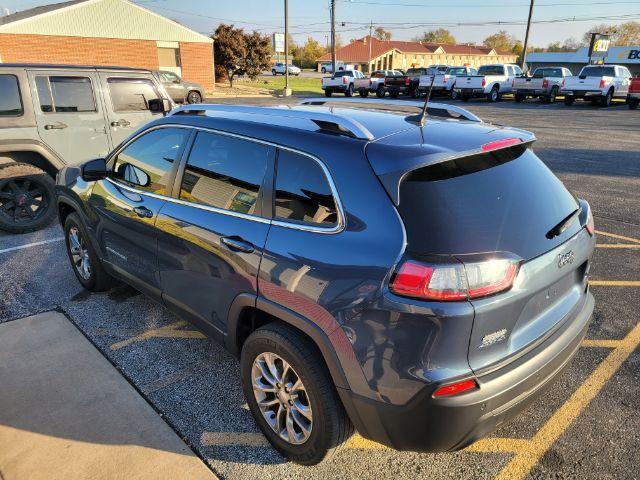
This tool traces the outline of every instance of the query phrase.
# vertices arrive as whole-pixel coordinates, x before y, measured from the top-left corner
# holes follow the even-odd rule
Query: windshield
[[[614,67],[589,66],[582,68],[582,70],[579,76],[596,77],[608,76],[615,77],[615,71]]]
[[[503,75],[504,73],[504,67],[499,65],[484,65],[486,66],[481,66],[478,70],[478,75]]]

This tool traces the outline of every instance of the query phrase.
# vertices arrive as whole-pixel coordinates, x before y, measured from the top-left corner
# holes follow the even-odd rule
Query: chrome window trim
[[[325,227],[284,221],[231,211],[207,205],[186,201],[181,199],[140,190],[107,177],[108,181],[118,187],[128,191],[173,203],[196,208],[207,211],[272,225],[299,230],[325,234],[334,234],[342,232],[345,228],[345,217],[343,207],[333,179],[324,162],[311,154],[275,143],[242,135],[209,128],[188,125],[168,123],[151,127],[142,131],[130,138],[117,149],[108,156],[107,163],[111,162],[129,145],[141,136],[154,130],[165,128],[183,128],[219,134],[274,147],[282,150],[286,150],[309,158],[316,162],[321,168],[329,184],[336,205],[338,220],[336,225],[329,227]]]

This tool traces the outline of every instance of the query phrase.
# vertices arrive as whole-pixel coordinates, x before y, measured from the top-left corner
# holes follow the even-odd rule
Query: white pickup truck
[[[452,99],[456,99],[458,95],[455,88],[457,77],[462,76],[471,76],[477,74],[477,70],[467,66],[460,67],[448,67],[444,73],[439,73],[434,76],[430,74],[420,76],[419,89],[423,93],[428,91],[431,87],[432,78],[433,80],[433,85],[432,94],[450,95]]]
[[[564,83],[564,80],[572,75],[571,71],[567,68],[561,67],[542,67],[536,69],[533,73],[532,77],[519,77],[515,79],[513,90],[515,101],[519,103],[529,97],[538,98],[543,102],[548,103],[554,103],[557,96]]]
[[[564,105],[572,105],[578,97],[586,100],[590,100],[594,105],[609,106],[614,98],[622,98],[626,99],[631,81],[632,76],[627,67],[616,65],[588,65],[583,68],[578,76],[572,76],[565,79],[564,86],[560,89],[560,94],[565,96]]]
[[[511,93],[515,78],[524,75],[521,69],[518,65],[512,64],[496,64],[492,65],[484,65],[479,68],[477,74],[464,77],[457,78],[455,88],[456,92],[464,102],[473,97],[483,97],[492,102],[498,101],[504,93]]]
[[[326,97],[330,97],[335,92],[341,92],[347,97],[352,97],[355,90],[355,81],[358,79],[363,79],[365,78],[363,73],[357,70],[342,70],[335,73],[331,76],[322,78],[322,88],[324,91]]]
[[[375,93],[378,98],[383,98],[385,95],[385,78],[389,76],[403,76],[402,72],[395,70],[377,70],[372,72],[371,77],[357,78],[354,81],[354,91],[358,92],[361,97],[367,97],[369,93],[373,94]]]

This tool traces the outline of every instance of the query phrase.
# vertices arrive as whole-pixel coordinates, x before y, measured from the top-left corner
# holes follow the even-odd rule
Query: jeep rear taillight
[[[434,301],[461,301],[488,296],[510,289],[518,271],[519,262],[511,258],[494,258],[489,260],[461,263],[428,263],[411,260],[405,261],[400,267],[391,281],[390,290],[398,295]]]
[[[348,78],[345,76],[343,76],[342,79],[342,83],[346,85],[347,83],[348,85]]]
[[[404,82],[406,86],[407,84],[407,87],[410,83],[411,79],[408,77],[406,77]]]
[[[606,83],[605,79],[601,79],[600,81],[599,88],[604,88]]]
[[[543,88],[548,88],[549,83],[548,80],[549,79],[543,79],[543,83],[542,84]]]
[[[481,84],[482,87],[485,87],[486,85],[486,80],[487,79],[483,78]]]

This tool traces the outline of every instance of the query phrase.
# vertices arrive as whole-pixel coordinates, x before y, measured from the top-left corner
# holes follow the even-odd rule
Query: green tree
[[[384,41],[388,41],[391,40],[392,34],[391,32],[386,30],[382,27],[378,27],[374,30],[373,35],[376,39]]]
[[[240,63],[245,56],[246,45],[244,31],[240,28],[236,28],[232,25],[220,24],[213,34],[214,44],[214,54],[216,69],[216,77],[226,77],[233,87],[233,79],[239,68]]]
[[[312,68],[316,67],[317,59],[323,55],[327,50],[317,41],[311,37],[308,37],[306,42],[304,46],[300,50],[300,60],[301,68]]]
[[[483,40],[484,45],[488,46],[496,50],[509,52],[513,52],[516,45],[518,41],[514,37],[505,30],[498,31],[499,32],[489,36]]]
[[[604,33],[609,33],[611,36],[611,45],[636,45],[640,44],[640,22],[634,21],[630,21],[619,25],[611,24],[604,24],[598,25],[592,28],[583,35],[582,42],[585,45],[589,45],[591,38],[591,32]]]
[[[428,31],[417,37],[413,40],[429,43],[453,44],[457,43],[455,38],[450,31],[444,28],[439,28],[437,29]]]

